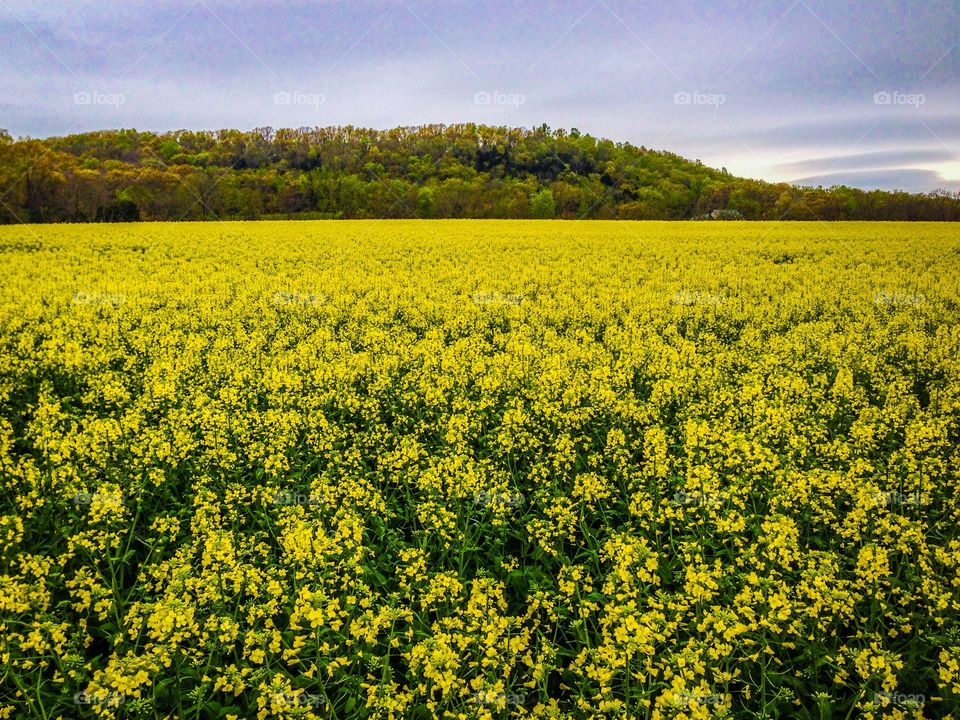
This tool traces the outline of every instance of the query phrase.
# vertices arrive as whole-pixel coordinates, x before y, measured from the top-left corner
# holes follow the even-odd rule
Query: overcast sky
[[[514,126],[550,125],[670,151],[745,176],[802,183],[927,191],[940,187],[960,191],[960,0],[556,0],[549,2],[382,0],[258,1],[195,0],[34,2],[6,0],[0,6],[0,125],[16,136],[45,136],[120,127],[154,130],[352,125],[381,128],[428,123],[476,122]]]

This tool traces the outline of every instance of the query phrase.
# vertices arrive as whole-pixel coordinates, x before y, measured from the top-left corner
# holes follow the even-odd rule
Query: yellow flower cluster
[[[0,718],[549,718],[957,718],[960,711],[960,233],[938,224],[419,222],[363,222],[6,226],[0,236]],[[76,297],[122,297],[122,302],[75,302]],[[876,300],[922,296],[923,303]]]

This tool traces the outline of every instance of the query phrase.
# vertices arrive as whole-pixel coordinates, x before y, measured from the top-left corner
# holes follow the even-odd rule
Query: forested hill
[[[0,222],[32,222],[262,218],[526,218],[530,217],[640,219],[793,219],[960,220],[960,194],[863,191],[846,187],[806,188],[739,178],[669,153],[592,137],[576,130],[526,129],[461,124],[405,127],[382,131],[351,127],[161,132],[113,130],[42,139],[12,139],[5,130],[0,135]]]

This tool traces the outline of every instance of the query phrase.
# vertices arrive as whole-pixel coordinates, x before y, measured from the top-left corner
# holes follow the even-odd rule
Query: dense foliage
[[[843,188],[803,188],[738,178],[671,154],[542,126],[531,130],[465,124],[407,127],[384,131],[346,127],[280,130],[151,133],[126,130],[96,132],[46,139],[12,139],[0,130],[0,222],[29,222],[262,218],[530,218],[679,219],[706,217],[759,219],[888,220],[960,220],[960,195],[939,191],[924,195]]]
[[[395,222],[171,224],[0,228],[0,580],[0,718],[592,718],[945,718],[960,707],[960,235],[943,224]]]

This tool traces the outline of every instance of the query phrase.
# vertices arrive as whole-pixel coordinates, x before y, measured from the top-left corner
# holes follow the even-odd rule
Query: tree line
[[[594,137],[574,129],[514,128],[459,123],[376,130],[348,126],[321,128],[146,132],[126,128],[42,139],[14,138],[0,129],[0,223],[303,218],[501,218],[831,220],[960,220],[960,194],[941,190],[925,194],[860,190],[844,186],[806,187],[741,178],[667,152]]]

